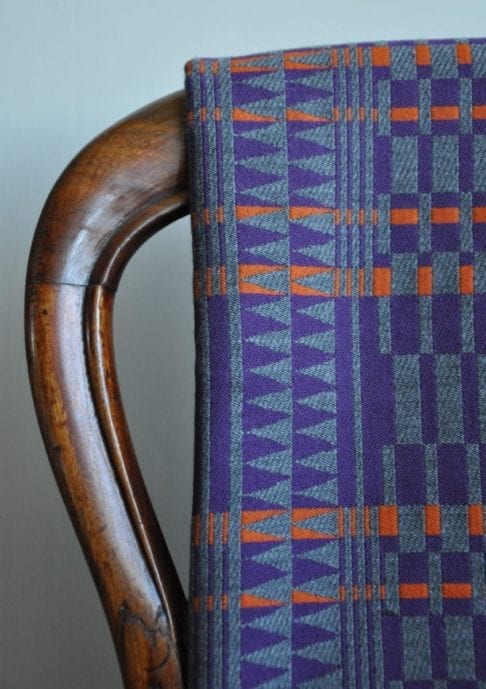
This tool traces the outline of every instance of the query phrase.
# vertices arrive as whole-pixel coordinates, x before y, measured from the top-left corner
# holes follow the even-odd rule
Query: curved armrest
[[[129,435],[118,388],[113,349],[112,320],[114,296],[123,268],[139,246],[152,234],[188,212],[188,195],[184,137],[184,94],[180,92],[147,106],[103,133],[83,150],[65,170],[47,200],[35,234],[28,267],[26,295],[26,338],[31,384],[40,427],[54,472],[97,585],[110,625],[127,689],[183,688],[185,598],[144,485]]]

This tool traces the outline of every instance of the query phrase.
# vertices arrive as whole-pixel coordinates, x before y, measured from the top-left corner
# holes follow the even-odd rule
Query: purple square
[[[396,445],[395,451],[396,493],[398,505],[412,505],[426,502],[425,493],[425,468],[424,449],[422,445]]]
[[[468,504],[467,465],[467,459],[464,445],[452,444],[439,444],[437,447],[437,468],[439,487],[439,498],[441,504],[452,505],[461,505]]]
[[[392,349],[395,354],[414,354],[420,351],[420,333],[419,304],[415,296],[411,295],[403,295],[390,297],[391,309],[391,325]]]

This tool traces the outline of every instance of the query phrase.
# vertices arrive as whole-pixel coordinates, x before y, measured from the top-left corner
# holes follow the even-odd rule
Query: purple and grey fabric
[[[191,686],[195,689],[486,689],[485,495],[486,491],[486,39],[359,44],[286,51],[240,58],[195,60],[187,65],[188,127],[191,167],[197,362],[197,435],[191,585]]]

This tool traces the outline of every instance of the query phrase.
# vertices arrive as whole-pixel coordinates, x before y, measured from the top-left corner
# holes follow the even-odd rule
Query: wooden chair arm
[[[113,636],[126,689],[183,689],[185,602],[184,594],[145,488],[129,436],[118,387],[113,350],[112,321],[114,294],[125,265],[140,245],[155,232],[188,212],[188,190],[184,135],[184,94],[180,92],[151,104],[112,127],[87,146],[65,170],[49,196],[38,223],[29,260],[26,291],[26,340],[31,384],[40,427],[53,470],[99,590]]]

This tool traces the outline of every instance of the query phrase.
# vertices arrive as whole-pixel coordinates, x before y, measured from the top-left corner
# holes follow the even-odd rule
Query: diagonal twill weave
[[[486,39],[362,44],[280,52],[233,59],[194,60],[187,65],[188,127],[191,163],[197,362],[197,451],[192,554],[191,687],[199,689],[448,689],[486,688],[485,492],[486,488]]]

